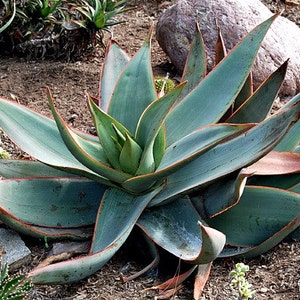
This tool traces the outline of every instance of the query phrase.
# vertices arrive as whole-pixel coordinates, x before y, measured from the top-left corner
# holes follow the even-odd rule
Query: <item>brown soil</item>
[[[99,48],[97,52],[82,60],[74,63],[66,63],[50,61],[27,61],[23,59],[11,58],[0,58],[0,95],[11,98],[49,116],[49,111],[45,95],[45,85],[50,87],[58,104],[59,109],[66,120],[75,127],[87,131],[92,131],[90,119],[85,106],[85,91],[93,95],[97,95],[100,70],[103,59],[103,49]],[[122,283],[119,278],[120,270],[126,265],[131,266],[132,270],[139,270],[142,265],[129,259],[126,248],[118,253],[109,263],[98,272],[89,278],[74,284],[54,287],[44,286],[34,287],[27,299],[88,299],[115,300],[154,299],[156,291],[146,291],[145,289],[158,283],[162,278],[161,269],[158,276],[153,272],[127,283]],[[250,267],[248,278],[256,290],[254,299],[261,300],[265,299],[290,300],[300,299],[300,242],[291,242],[289,243],[282,243],[267,253],[255,259],[245,261]],[[122,17],[127,23],[117,26],[113,30],[113,36],[128,53],[133,55],[141,45],[163,9],[177,1],[135,0],[136,9],[128,12]],[[237,261],[229,260],[219,260],[214,263],[210,278],[205,288],[202,299],[228,299],[231,294],[231,289],[229,285],[228,273]],[[284,14],[300,26],[300,5],[296,6],[286,5],[281,1],[264,0],[263,2],[274,11],[280,11],[285,8]],[[154,68],[165,74],[165,68],[170,69],[169,60],[157,44],[154,37],[152,61]],[[42,242],[26,240],[33,253],[33,264],[36,264],[47,251]],[[185,283],[184,287],[177,293],[174,299],[193,299],[193,279]],[[3,147],[15,156],[21,156],[25,155],[2,134]],[[175,275],[175,270],[168,273],[170,277]]]

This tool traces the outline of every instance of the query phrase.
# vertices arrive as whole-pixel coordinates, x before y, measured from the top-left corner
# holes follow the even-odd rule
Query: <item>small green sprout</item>
[[[44,236],[44,242],[45,248],[49,248],[48,239],[48,237],[46,236]]]
[[[237,289],[238,297],[231,298],[228,300],[247,300],[251,298],[255,292],[255,291],[251,289],[252,285],[247,281],[245,277],[247,272],[249,271],[249,266],[244,264],[245,263],[237,263],[234,268],[229,274],[229,275],[232,279],[230,283],[233,288]]]

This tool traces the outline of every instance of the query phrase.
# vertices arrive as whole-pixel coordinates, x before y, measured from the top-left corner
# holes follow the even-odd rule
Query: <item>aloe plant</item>
[[[268,113],[284,77],[286,64],[273,73],[257,91],[251,91],[251,68],[261,43],[276,16],[273,16],[255,28],[232,50],[207,74],[204,47],[200,32],[196,31],[180,84],[164,95],[157,95],[150,61],[150,34],[141,48],[132,59],[113,41],[109,44],[102,70],[99,97],[86,96],[97,136],[90,135],[68,126],[58,112],[51,92],[46,90],[54,121],[17,103],[0,98],[0,126],[13,141],[37,161],[1,160],[0,174],[7,179],[0,181],[0,219],[9,226],[23,233],[38,237],[45,237],[49,240],[62,238],[91,239],[90,251],[86,255],[46,266],[34,268],[28,275],[34,283],[63,283],[76,281],[91,275],[104,265],[123,244],[135,226],[144,232],[152,246],[156,244],[183,260],[204,268],[219,256],[240,254],[238,247],[224,248],[226,237],[232,245],[237,240],[236,245],[251,244],[246,249],[258,253],[267,250],[286,236],[299,225],[299,216],[295,219],[300,207],[299,194],[290,192],[283,221],[270,230],[264,228],[258,239],[248,234],[251,229],[244,227],[245,233],[241,233],[235,224],[233,217],[240,216],[242,220],[248,219],[248,207],[257,212],[259,204],[249,203],[249,197],[260,198],[259,189],[250,187],[244,190],[245,181],[257,170],[248,166],[262,160],[273,148],[285,142],[283,138],[299,119],[300,105],[300,95],[295,96],[286,106],[270,117]],[[273,196],[273,190],[268,188],[269,197]],[[232,217],[225,214],[232,211]],[[223,56],[219,49],[218,57]]]

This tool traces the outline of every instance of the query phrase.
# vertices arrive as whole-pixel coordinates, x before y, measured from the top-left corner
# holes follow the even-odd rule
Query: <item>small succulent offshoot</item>
[[[252,288],[252,284],[249,283],[246,278],[246,274],[249,270],[249,266],[244,264],[245,263],[237,263],[234,269],[228,275],[232,278],[230,283],[232,287],[237,291],[238,297],[230,298],[230,300],[247,300],[251,298],[255,292]]]

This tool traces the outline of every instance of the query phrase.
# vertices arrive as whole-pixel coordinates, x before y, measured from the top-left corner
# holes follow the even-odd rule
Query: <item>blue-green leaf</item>
[[[126,127],[131,133],[135,132],[138,121],[142,113],[149,104],[157,98],[152,71],[150,59],[150,40],[151,36],[149,36],[141,48],[127,65],[121,74],[116,84],[108,109],[108,113]]]
[[[266,118],[271,108],[281,86],[285,76],[287,68],[287,61],[283,64],[265,81],[260,86],[251,97],[240,106],[226,121],[232,123],[237,123],[260,122]]]
[[[239,200],[243,192],[246,182],[246,180],[251,174],[247,172],[247,169],[243,169],[237,174],[236,172],[218,180],[203,188],[196,192],[189,195],[191,199],[193,204],[201,216],[205,218],[211,217],[218,214],[235,205]]]
[[[37,177],[73,177],[77,175],[59,170],[52,167],[44,164],[38,161],[29,160],[15,159],[17,160],[11,159],[0,159],[0,176],[7,178],[14,178]]]
[[[139,121],[135,135],[136,140],[143,149],[148,149],[149,145],[153,143],[164,121],[166,116],[169,111],[184,87],[186,83],[184,82],[173,89],[168,93],[162,97],[151,103],[145,110],[141,116]]]
[[[279,112],[236,138],[220,144],[216,146],[199,156],[199,157],[169,176],[165,188],[159,195],[155,197],[157,202],[165,200],[175,196],[181,193],[186,193],[225,175],[253,163],[269,152],[276,145],[289,129],[291,125],[299,118],[300,104],[300,100],[284,110]]]
[[[69,150],[74,156],[79,161],[93,172],[105,178],[114,182],[120,183],[127,179],[131,177],[131,175],[112,168],[109,164],[106,157],[100,144],[94,143],[89,140],[85,140],[74,131],[71,130],[58,113],[56,109],[51,95],[48,90],[48,98],[51,110],[62,138]]]
[[[276,151],[295,151],[293,150],[297,148],[297,145],[299,150],[299,146],[298,145],[300,141],[300,120],[294,124],[291,128],[290,130],[279,143],[274,149]],[[300,93],[298,97],[300,100]]]
[[[0,208],[1,212],[0,217],[7,225],[18,230],[18,231],[36,236],[46,236],[53,237],[58,236],[65,237],[69,236],[68,232],[72,232],[72,228],[86,226],[94,224],[101,197],[106,189],[106,187],[88,179],[78,178],[41,178],[19,179],[10,179],[0,181]],[[48,233],[41,227],[48,227]],[[61,228],[61,231],[55,231]]]
[[[121,73],[130,59],[126,53],[120,49],[119,45],[115,41],[111,41],[107,49],[101,75],[100,86],[100,97],[99,106],[103,111],[107,112],[112,95],[117,81]]]
[[[180,102],[168,116],[166,120],[167,136],[167,145],[171,144],[202,126],[217,122],[232,104],[243,86],[248,76],[261,43],[270,26],[276,17],[275,15],[259,25],[253,30],[227,55],[225,59],[214,68],[197,87]],[[186,123],[187,117],[189,121]]]
[[[300,180],[300,179],[299,179],[298,183],[291,187],[290,190],[290,191],[295,192],[299,194],[300,194],[300,181],[299,183]],[[300,177],[300,174],[298,174],[299,176]]]
[[[54,121],[35,112],[17,103],[0,98],[0,126],[11,139],[23,150],[33,157],[44,163],[72,173],[79,174],[83,176],[94,178],[105,183],[110,183],[107,179],[103,178],[90,170],[82,164],[73,156],[64,143],[61,137],[58,129]]]
[[[235,250],[236,254],[241,254],[244,256],[252,256],[260,254],[267,251],[273,247],[299,226],[300,222],[300,194],[278,189],[254,186],[252,187],[246,187],[240,201],[236,206],[217,216],[208,220],[209,225],[225,233],[227,238],[227,244],[243,247],[241,251]],[[245,210],[247,213],[247,217],[245,217]],[[227,256],[225,251],[224,255]]]
[[[209,263],[219,255],[225,244],[225,236],[220,232],[208,227],[202,225],[201,218],[192,205],[188,198],[178,198],[168,204],[145,211],[138,221],[138,226],[152,239],[160,246],[181,259],[197,264]]]
[[[49,283],[67,283],[77,281],[86,277],[94,273],[102,267],[116,252],[123,244],[132,230],[137,220],[145,208],[147,204],[157,192],[157,191],[141,196],[133,196],[116,189],[109,189],[102,198],[100,207],[98,211],[93,240],[90,253],[84,256],[36,269],[29,273],[29,278],[31,278],[33,283],[38,283],[42,284]]]
[[[158,191],[154,191],[150,193],[140,196],[134,196],[117,189],[113,188],[107,191],[102,199],[98,214],[93,241],[91,248],[91,252],[94,253],[109,246],[116,238],[120,238],[130,232],[143,211],[149,202]]]
[[[188,164],[193,160],[196,159],[206,151],[223,141],[233,138],[236,134],[241,133],[253,126],[249,124],[243,125],[216,124],[202,128],[190,134],[167,148],[159,166],[155,172],[141,176],[134,177],[123,183],[124,188],[137,192],[145,186],[152,185],[155,181],[160,180],[173,173],[178,169]]]
[[[283,189],[289,189],[291,188],[300,181],[300,173],[296,174],[279,175],[263,176],[265,175],[259,176],[261,175],[250,177],[248,180],[247,184],[250,185],[257,185],[264,186],[275,187]]]
[[[207,68],[205,48],[204,42],[198,25],[198,23],[196,27],[195,35],[191,44],[189,53],[186,61],[181,80],[181,82],[188,81],[184,88],[178,100],[179,101],[192,91],[206,75]]]

